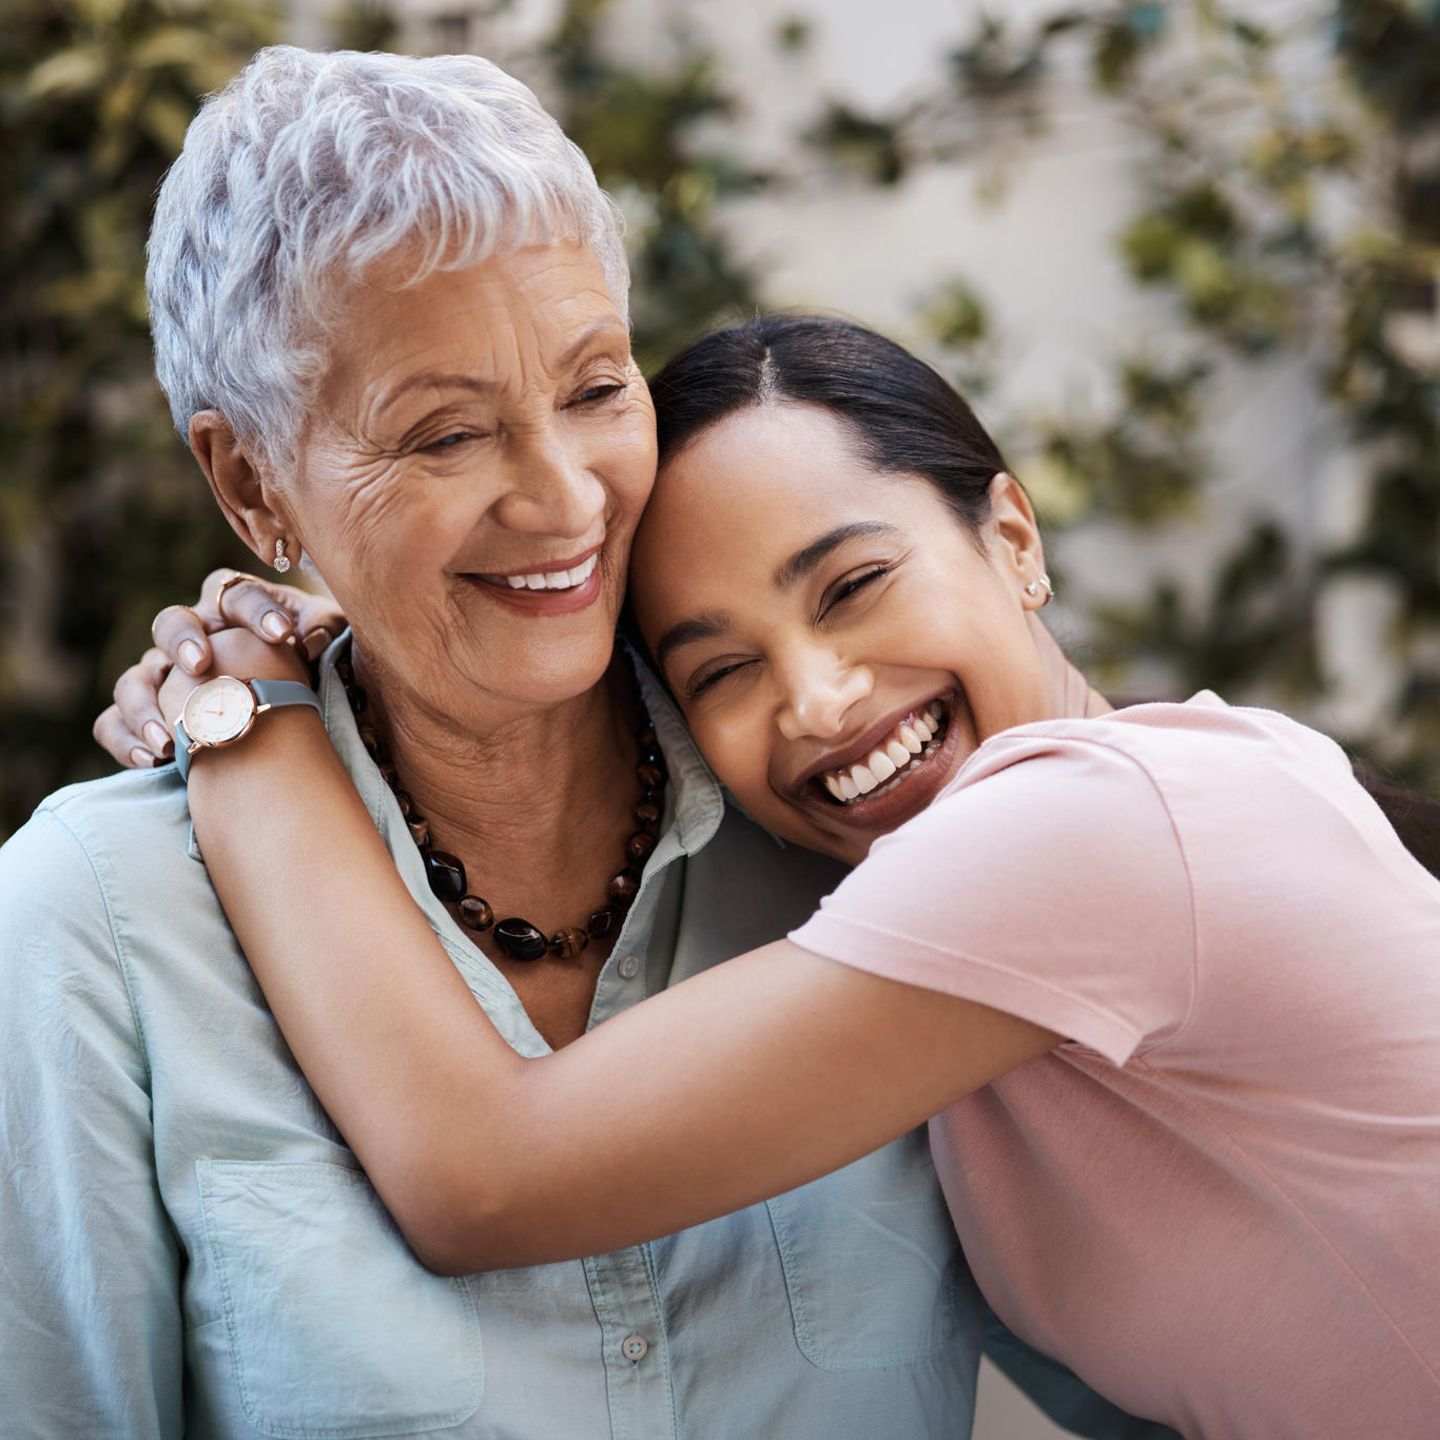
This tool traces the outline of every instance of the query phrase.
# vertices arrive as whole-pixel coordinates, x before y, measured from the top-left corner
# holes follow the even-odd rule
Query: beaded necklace
[[[375,728],[367,722],[368,696],[355,679],[348,649],[336,660],[336,669],[359,727],[359,737],[392,792],[423,859],[430,889],[443,903],[455,907],[461,924],[478,933],[489,932],[508,957],[523,961],[537,960],[549,954],[564,959],[578,959],[592,939],[603,940],[612,934],[638,893],[643,865],[656,846],[665,780],[665,765],[650,716],[641,701],[641,721],[636,735],[640,758],[635,769],[642,791],[633,813],[637,827],[625,840],[625,864],[609,881],[606,902],[581,925],[561,927],[548,937],[535,925],[518,915],[497,921],[490,902],[470,892],[465,866],[458,857],[432,847],[428,820],[419,814],[410,795],[399,786],[399,777],[388,750]]]

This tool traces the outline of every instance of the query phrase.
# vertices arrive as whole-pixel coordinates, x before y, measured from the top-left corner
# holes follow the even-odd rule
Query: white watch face
[[[222,745],[245,734],[257,711],[257,703],[250,687],[240,680],[227,676],[219,676],[196,687],[186,701],[182,713],[185,730],[192,742],[206,746]]]

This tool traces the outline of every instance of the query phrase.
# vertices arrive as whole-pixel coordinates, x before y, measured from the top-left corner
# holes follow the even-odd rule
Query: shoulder
[[[1122,1064],[1140,1045],[1174,1033],[1189,1014],[1195,987],[1196,926],[1189,868],[1164,796],[1146,765],[1087,722],[1010,731],[981,746],[931,805],[872,846],[869,854],[808,924],[790,937],[801,946],[873,973],[977,1001],[1045,1026]]]
[[[0,848],[0,967],[12,971],[17,953],[26,953],[28,973],[70,966],[81,953],[115,955],[119,925],[139,909],[148,910],[147,895],[157,904],[179,903],[185,882],[206,884],[203,868],[189,857],[189,822],[184,789],[170,766],[157,771],[130,772],[68,787],[43,800],[28,822]]]
[[[0,877],[12,884],[20,877],[37,898],[61,898],[85,887],[87,869],[92,880],[128,867],[162,868],[190,858],[190,823],[185,789],[171,765],[150,771],[132,771],[68,786],[43,800],[27,823],[0,848]],[[63,863],[66,856],[82,858],[84,864]]]
[[[974,804],[983,783],[1006,775],[1006,789],[1013,794],[1033,785],[1051,796],[1053,820],[1078,824],[1123,818],[1137,807],[1161,806],[1182,832],[1197,797],[1212,810],[1221,798],[1240,798],[1300,780],[1309,785],[1353,787],[1352,768],[1342,749],[1329,738],[1275,711],[1228,705],[1212,692],[1202,692],[1186,702],[1137,705],[1094,718],[1050,721],[1018,727],[991,738],[977,750],[940,798],[949,799],[971,790]],[[993,804],[995,784],[983,786]]]
[[[1093,866],[1104,861],[1094,843],[1099,837],[1136,835],[1178,846],[1165,778],[1169,767],[1135,734],[1136,726],[1101,719],[1043,722],[1015,728],[988,739],[970,757],[927,809],[875,844],[872,856],[888,850],[940,845],[950,858],[962,853],[990,869],[1012,858],[1028,872],[1048,871],[1068,854]],[[1109,857],[1117,863],[1136,853],[1133,846],[1121,844]]]

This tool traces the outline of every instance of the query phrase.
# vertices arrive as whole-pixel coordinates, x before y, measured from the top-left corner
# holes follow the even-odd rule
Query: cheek
[[[442,565],[473,522],[475,487],[459,476],[436,481],[404,473],[392,463],[356,466],[331,474],[310,487],[306,509],[307,550],[341,607],[357,618],[384,612],[390,625],[417,607],[395,602],[421,599],[441,582]]]
[[[766,758],[763,732],[756,729],[758,717],[751,716],[742,704],[691,707],[685,714],[686,722],[707,763],[721,782],[743,800],[746,794],[753,795],[758,777],[762,782],[766,771]]]
[[[633,532],[650,497],[656,478],[656,447],[653,412],[646,406],[635,405],[605,436],[599,468],[615,500],[618,520],[629,534]]]

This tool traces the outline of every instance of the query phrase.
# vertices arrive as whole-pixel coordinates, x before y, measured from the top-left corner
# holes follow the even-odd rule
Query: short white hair
[[[413,262],[400,281],[414,284],[439,269],[463,269],[525,242],[572,240],[595,252],[618,310],[627,320],[629,278],[618,211],[599,186],[589,163],[527,87],[484,58],[469,56],[422,58],[352,52],[319,53],[278,45],[263,49],[229,85],[207,100],[188,129],[182,151],[161,186],[148,246],[147,287],[158,377],[182,437],[195,413],[212,407],[224,413],[241,443],[260,457],[289,455],[325,365],[329,327],[349,285],[377,260],[404,252]]]

